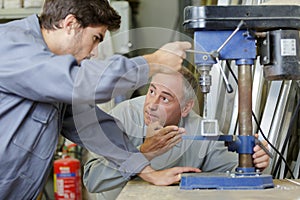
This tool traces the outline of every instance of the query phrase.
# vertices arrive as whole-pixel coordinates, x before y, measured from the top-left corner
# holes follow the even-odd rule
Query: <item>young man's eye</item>
[[[96,35],[94,37],[93,35],[93,40],[94,42],[98,42],[99,43],[103,41],[103,38]]]
[[[99,41],[100,41],[100,38],[97,36],[93,36],[93,40],[94,42]]]

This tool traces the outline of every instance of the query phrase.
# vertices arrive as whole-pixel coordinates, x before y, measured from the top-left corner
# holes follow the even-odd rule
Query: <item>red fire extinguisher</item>
[[[54,187],[55,199],[58,200],[81,200],[82,198],[81,173],[81,169],[80,162],[78,159],[72,158],[68,156],[64,153],[62,158],[54,161]]]

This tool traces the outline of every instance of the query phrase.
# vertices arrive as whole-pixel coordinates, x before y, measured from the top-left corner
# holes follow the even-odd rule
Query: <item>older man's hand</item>
[[[270,159],[268,154],[258,145],[256,145],[253,150],[254,150],[253,159],[254,166],[262,171],[269,166],[269,163]],[[264,140],[260,142],[269,150],[268,143]],[[257,138],[257,135],[256,136]]]
[[[148,126],[147,133],[144,143],[140,146],[140,150],[145,156],[148,160],[152,160],[153,158],[162,154],[166,152],[182,140],[181,137],[185,132],[185,128],[180,128],[177,126],[169,126],[163,127],[156,122]]]
[[[177,183],[181,180],[181,174],[185,172],[194,172],[198,173],[202,171],[201,170],[197,168],[191,167],[175,167],[158,171],[153,170],[150,166],[146,166],[138,175],[139,176],[144,180],[155,185],[165,186]]]

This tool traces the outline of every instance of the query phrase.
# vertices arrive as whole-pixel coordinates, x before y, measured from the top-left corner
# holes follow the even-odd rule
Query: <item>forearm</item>
[[[150,165],[148,166],[146,166],[138,175],[139,177],[148,182],[154,184],[155,181],[153,176],[152,172],[156,172],[155,171]]]
[[[96,192],[102,192],[113,189],[118,187],[122,187],[126,184],[128,180],[124,178],[120,172],[116,169],[110,165],[109,161],[104,158],[104,157],[89,153],[91,157],[84,166],[83,182],[89,192],[95,193]]]
[[[90,151],[103,156],[112,163],[112,164],[122,175],[126,179],[137,174],[147,165],[149,165],[149,161],[143,156],[130,141],[127,136],[119,127],[114,118],[97,108],[94,108],[87,105],[82,105],[78,108],[68,109],[65,116],[72,112],[72,117],[65,119],[64,124],[63,135],[72,141],[85,147]]]
[[[141,87],[148,83],[149,71],[149,67],[146,61],[143,57],[137,57],[129,59],[122,56],[114,56],[109,59],[105,61],[93,60],[89,60],[83,61],[81,66],[77,74],[74,85],[76,85],[73,90],[73,103],[102,103],[108,101],[113,98],[119,95],[123,95],[130,91]]]
[[[34,101],[51,102],[62,102],[70,104],[74,102],[87,103],[92,103],[96,102],[101,103],[108,101],[115,96],[123,94],[129,90],[136,89],[148,83],[149,67],[145,59],[141,57],[136,57],[131,59],[121,56],[114,56],[104,61],[98,60],[83,60],[80,67],[71,55],[56,56],[49,52],[40,53],[44,51],[37,45],[28,45],[27,49],[23,49],[25,59],[19,59],[17,54],[3,55],[3,60],[1,70],[7,73],[0,73],[0,90],[4,92],[11,93]],[[7,48],[17,49],[18,43],[12,47],[7,45]],[[59,81],[59,87],[56,86]]]

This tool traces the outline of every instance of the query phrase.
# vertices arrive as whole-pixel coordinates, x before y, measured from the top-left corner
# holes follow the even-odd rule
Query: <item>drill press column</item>
[[[249,65],[240,65],[238,68],[238,82],[239,102],[239,106],[238,110],[239,118],[239,135],[242,136],[251,136],[252,134],[252,79],[251,66]],[[239,154],[239,168],[252,168],[253,166],[252,158],[251,154]]]

